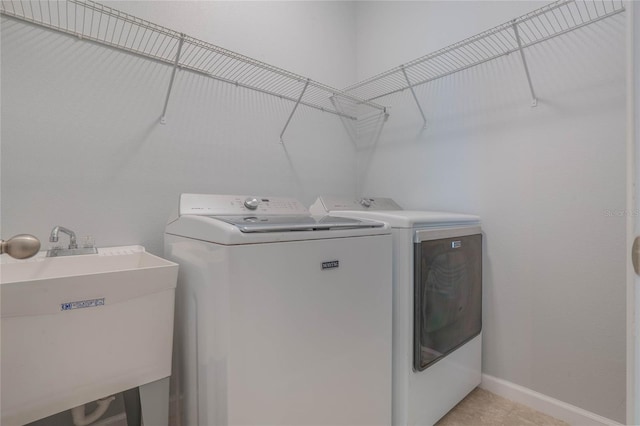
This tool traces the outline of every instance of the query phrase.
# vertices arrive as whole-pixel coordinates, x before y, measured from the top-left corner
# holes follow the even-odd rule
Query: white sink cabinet
[[[171,373],[171,362],[175,290],[178,266],[174,263],[152,255],[139,246],[105,248],[92,255],[46,258],[43,251],[30,260],[18,261],[2,256],[0,266],[0,311],[1,321],[0,368],[2,425],[22,425],[103,397],[140,386],[143,421],[154,426],[168,423],[168,378]]]

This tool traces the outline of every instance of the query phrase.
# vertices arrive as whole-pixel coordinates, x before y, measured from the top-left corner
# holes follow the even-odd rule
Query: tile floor
[[[536,411],[524,405],[513,402],[482,389],[476,388],[450,412],[439,421],[435,426],[569,426],[567,423]]]

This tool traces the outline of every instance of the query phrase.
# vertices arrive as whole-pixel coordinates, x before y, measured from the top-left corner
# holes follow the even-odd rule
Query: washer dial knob
[[[246,198],[244,202],[244,206],[250,210],[255,210],[257,209],[259,204],[259,200],[258,199],[253,197],[248,197],[250,198]]]
[[[371,206],[371,201],[369,199],[365,198],[361,198],[360,201],[359,201],[362,206],[368,208]]]

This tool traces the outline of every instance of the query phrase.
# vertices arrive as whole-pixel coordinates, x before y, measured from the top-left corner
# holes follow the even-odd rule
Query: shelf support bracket
[[[531,78],[522,44],[517,24],[514,20],[512,25],[517,43],[518,47],[524,67],[532,99],[531,103],[531,107],[536,107],[538,101],[533,87]]]
[[[426,129],[427,127],[427,121],[425,115],[417,97],[417,96],[411,83],[406,72],[405,67],[404,65],[401,65],[401,69],[406,81],[418,108],[423,120],[423,128]]]
[[[166,124],[166,113],[171,92],[179,62],[181,52],[185,37],[185,34],[181,33],[178,45],[178,47],[175,59],[171,76],[166,97],[162,114],[160,121],[161,124]]]
[[[280,144],[284,143],[283,140],[283,136],[290,123],[291,120],[305,93],[310,81],[311,80],[307,79],[304,86],[302,91],[299,96],[288,118],[280,135]]]

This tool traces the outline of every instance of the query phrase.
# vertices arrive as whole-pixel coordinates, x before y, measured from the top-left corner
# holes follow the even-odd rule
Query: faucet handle
[[[89,235],[85,236],[80,237],[80,247],[85,248],[94,248],[95,246],[95,240],[93,236]]]

